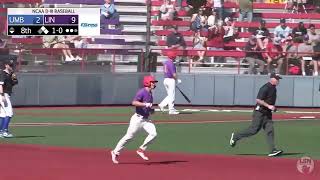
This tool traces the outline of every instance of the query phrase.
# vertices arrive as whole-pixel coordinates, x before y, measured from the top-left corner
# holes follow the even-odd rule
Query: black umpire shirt
[[[7,72],[2,70],[0,73],[0,85],[4,86],[3,87],[3,92],[8,94],[11,95],[14,84],[15,86],[18,82],[18,80],[12,78],[12,74],[7,73]]]
[[[277,95],[277,91],[276,86],[273,85],[269,82],[268,82],[260,88],[259,93],[258,91],[257,99],[263,100],[264,101],[270,105],[275,105]],[[264,113],[271,113],[271,110],[266,107],[262,106],[258,104],[256,104],[255,110]]]

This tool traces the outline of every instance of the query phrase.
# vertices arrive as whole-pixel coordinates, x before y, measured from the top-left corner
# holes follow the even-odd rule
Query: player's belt
[[[135,113],[136,116],[140,118],[146,118],[146,117],[137,113]]]

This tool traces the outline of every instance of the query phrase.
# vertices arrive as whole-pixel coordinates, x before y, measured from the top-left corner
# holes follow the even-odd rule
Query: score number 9
[[[77,18],[74,16],[72,16],[71,19],[71,24],[76,24],[77,22]]]

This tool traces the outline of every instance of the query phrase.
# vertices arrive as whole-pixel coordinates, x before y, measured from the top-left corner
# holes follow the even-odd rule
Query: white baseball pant
[[[143,129],[148,133],[148,135],[141,146],[139,148],[143,150],[146,150],[148,145],[154,140],[157,135],[156,129],[154,124],[150,120],[143,118],[144,117],[135,113],[132,117],[131,117],[129,126],[126,133],[118,143],[115,148],[114,151],[115,154],[120,154],[120,152],[125,146],[128,142],[132,140],[139,131]]]
[[[11,117],[13,116],[13,112],[12,105],[10,100],[10,96],[6,93],[4,93],[4,97],[6,101],[6,104],[3,100],[0,104],[1,104],[0,111],[0,117],[4,117],[8,116]]]
[[[174,111],[175,109],[174,110],[175,93],[175,89],[176,83],[175,79],[171,78],[165,78],[163,82],[164,85],[166,90],[167,94],[166,98],[164,99],[163,100],[159,105],[159,106],[164,107],[168,105],[169,111]]]

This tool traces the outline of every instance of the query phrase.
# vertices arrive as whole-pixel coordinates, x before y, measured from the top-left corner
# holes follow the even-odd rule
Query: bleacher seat
[[[7,9],[5,8],[0,8],[0,13],[6,13],[7,11]]]
[[[38,37],[34,38],[12,38],[11,41],[13,43],[19,44],[17,43],[26,44],[42,44],[43,42],[42,38]]]
[[[245,46],[246,42],[227,42],[229,43],[225,43],[224,46],[227,47],[240,47],[240,48]],[[159,40],[157,43],[158,46],[166,46],[166,41],[164,40]],[[185,41],[186,45],[186,46],[191,47],[193,47],[193,42],[191,41]],[[207,47],[211,47],[212,46],[210,42],[208,42],[206,43]]]
[[[230,57],[241,58],[245,57],[245,52],[241,51],[232,51],[225,50],[221,51],[206,51],[206,56],[217,56]],[[195,56],[199,55],[197,53],[197,50],[188,50],[186,53],[186,54],[181,50],[176,50],[177,55],[182,55]],[[167,55],[168,52],[173,50],[171,49],[163,49],[162,51],[161,49],[162,55]]]
[[[73,1],[67,0],[45,0],[44,3],[45,4],[85,4],[96,5],[100,5],[104,4],[104,0],[71,0]]]
[[[285,4],[283,3],[253,3],[253,8],[256,9],[283,9],[285,8]],[[226,9],[233,8],[239,8],[239,5],[233,2],[225,2],[224,4],[224,8],[228,8]],[[151,6],[160,6],[164,3],[161,1],[155,0],[157,1],[151,1]],[[182,6],[186,6],[188,5],[184,2],[183,1]]]
[[[42,3],[42,0],[2,0],[0,1],[2,4],[9,3],[20,3],[31,4]]]
[[[100,34],[110,34],[117,35],[121,35],[122,33],[121,29],[101,29],[100,32]]]
[[[121,45],[125,45],[126,43],[124,39],[110,39],[96,38],[94,41],[95,44],[106,44]]]
[[[181,26],[190,26],[191,22],[189,21],[182,21],[174,20],[170,21],[160,20],[154,20],[150,23],[154,26],[168,26],[172,25]]]
[[[120,23],[119,20],[120,19],[104,19],[100,21],[100,24],[111,25],[118,25]]]
[[[166,36],[170,34],[172,32],[169,30],[156,30],[154,33],[155,35],[160,36]],[[249,32],[240,32],[239,34],[239,38],[247,38],[251,36],[252,34]],[[178,31],[184,36],[193,36],[194,32],[190,30],[186,31]],[[208,32],[204,31],[200,33],[204,36],[206,36],[206,33]]]
[[[248,27],[246,28],[255,27],[259,27],[260,23],[258,22],[237,22],[239,21],[235,22],[235,27]],[[269,28],[274,28],[280,24],[281,23],[266,23],[266,27]],[[297,27],[298,23],[287,23],[285,24],[291,28]],[[304,23],[305,27],[308,27],[310,23]],[[320,28],[320,24],[315,24],[316,28]]]

